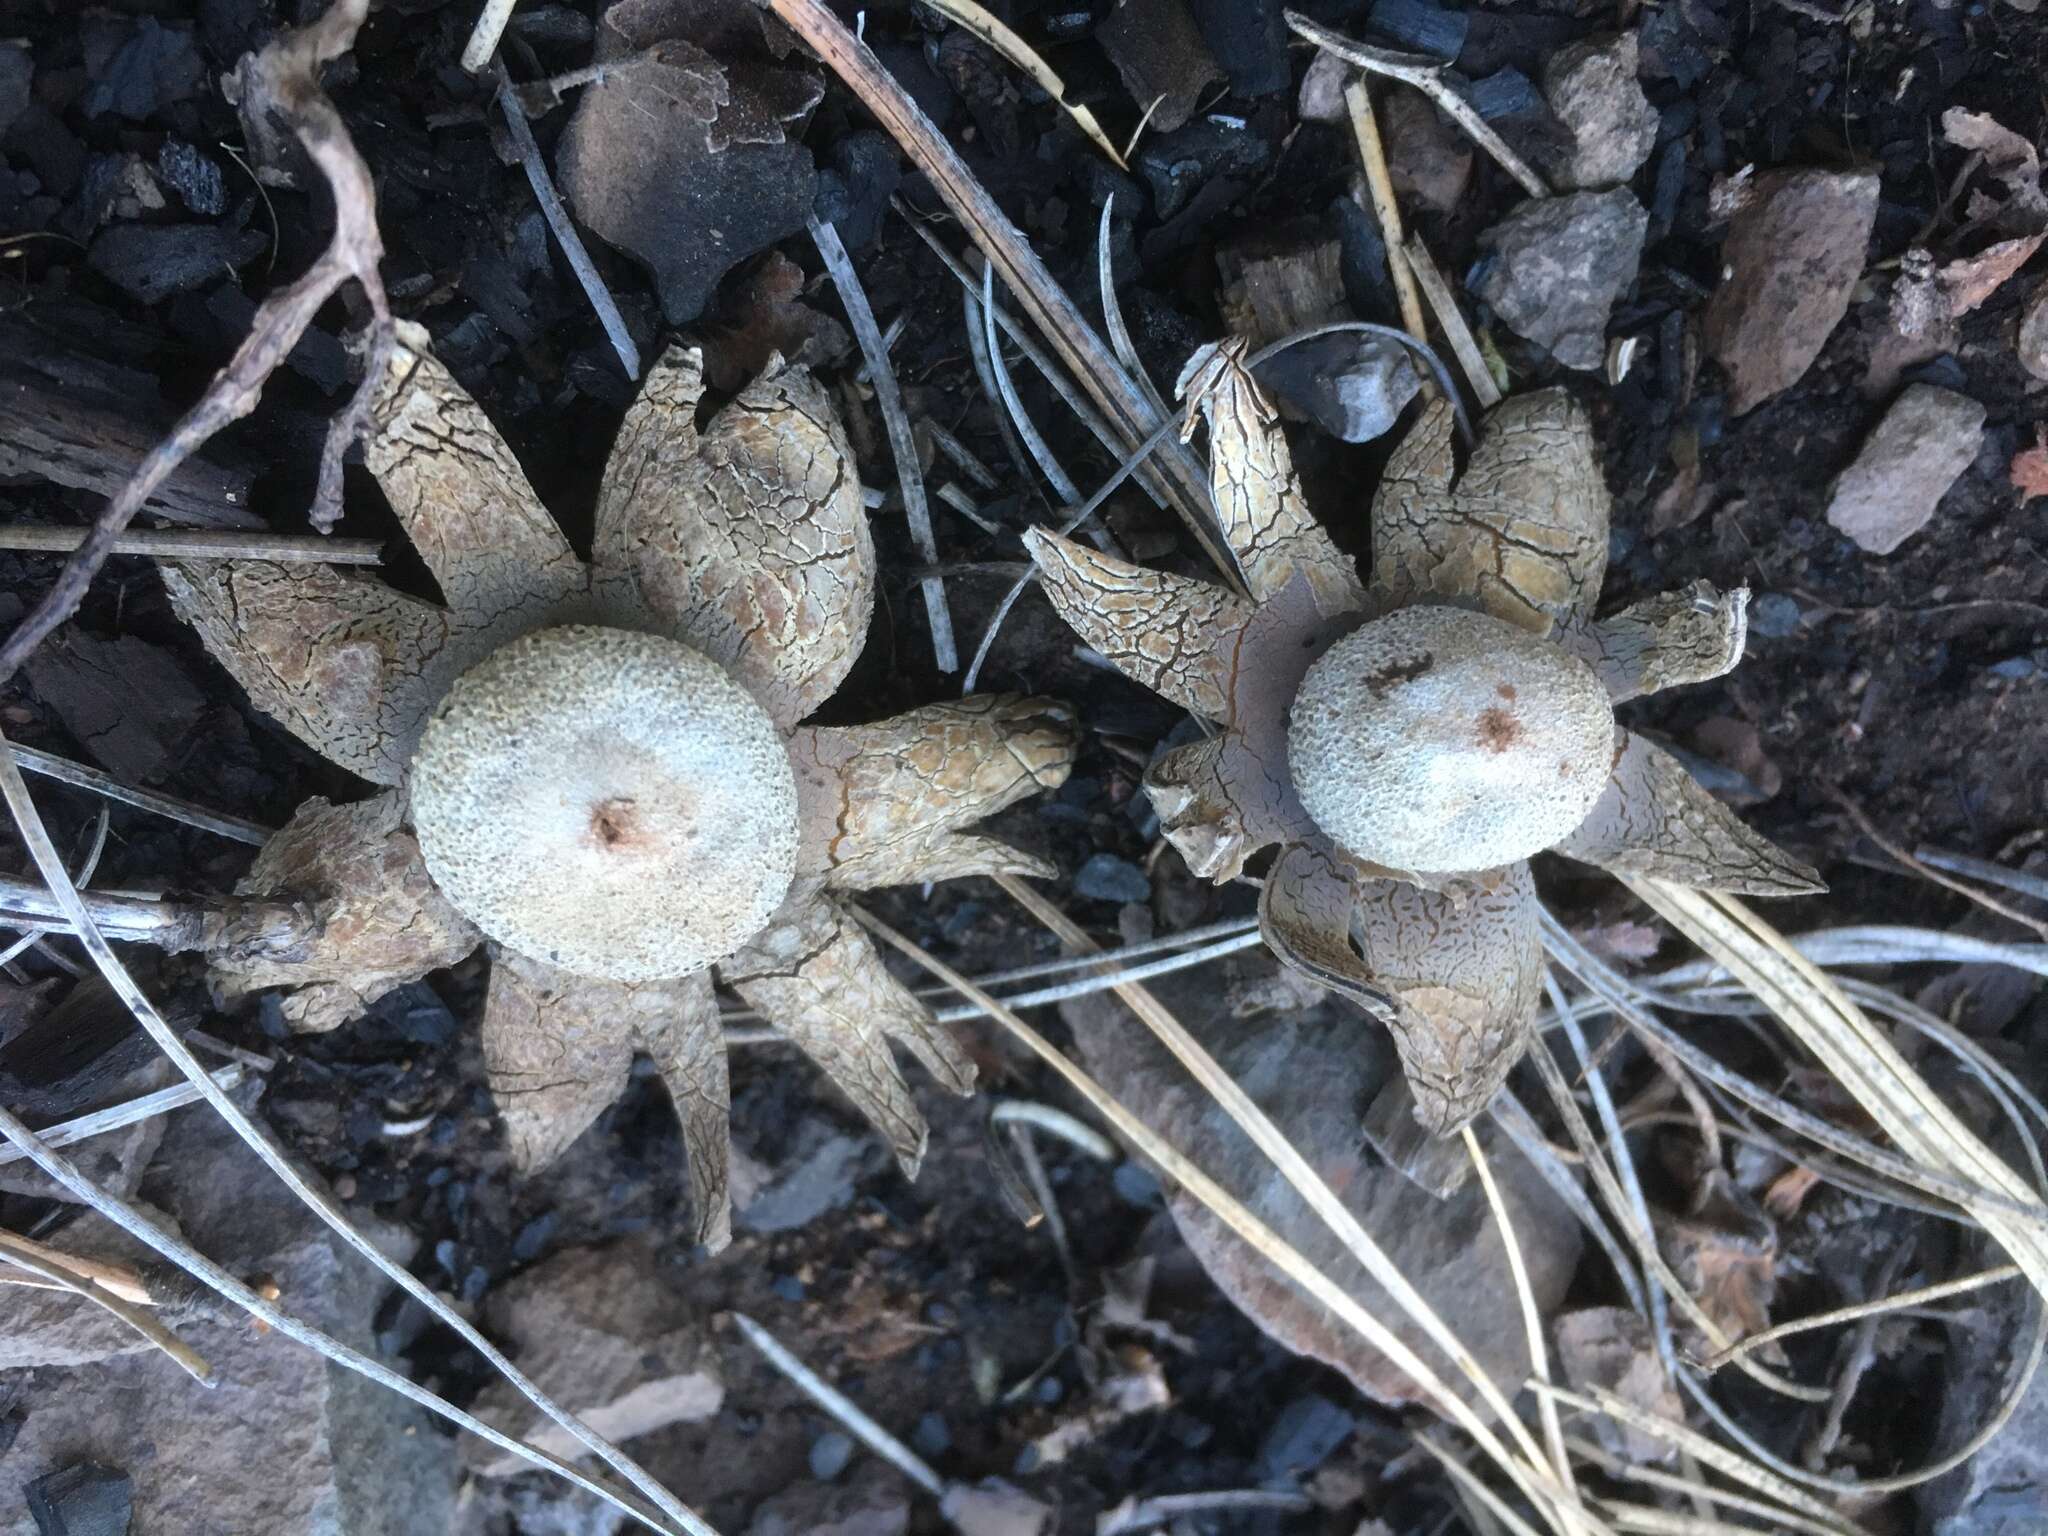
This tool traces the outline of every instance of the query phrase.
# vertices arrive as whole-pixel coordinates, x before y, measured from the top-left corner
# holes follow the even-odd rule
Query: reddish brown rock
[[[1728,375],[1730,414],[1740,415],[1792,385],[1806,372],[1846,312],[1864,262],[1877,207],[1879,186],[1876,173],[1799,170],[1759,176],[1743,198],[1724,242],[1722,281],[1706,311],[1704,333],[1708,353]]]

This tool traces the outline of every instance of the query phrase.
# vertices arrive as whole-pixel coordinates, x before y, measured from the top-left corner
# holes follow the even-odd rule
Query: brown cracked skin
[[[283,955],[217,949],[209,956],[216,984],[229,997],[276,985],[294,988],[282,1001],[283,1016],[294,1031],[328,1031],[354,1018],[383,993],[457,961],[474,949],[482,936],[436,889],[408,825],[401,792],[387,791],[365,801],[339,806],[317,797],[301,805],[288,824],[266,842],[237,888],[241,896],[289,900],[307,909],[314,925],[307,943]]]
[[[376,784],[399,783],[428,711],[463,668],[482,653],[461,644],[449,612],[353,573],[322,566],[246,561],[160,562],[159,568],[175,610],[262,710],[327,759]]]
[[[1557,852],[1618,874],[1649,876],[1696,888],[1743,895],[1786,896],[1818,893],[1827,889],[1816,872],[1750,829],[1736,814],[1701,788],[1674,757],[1637,735],[1618,728],[1616,758],[1609,785],[1580,828],[1554,846]]]
[[[1102,553],[1052,532],[1036,528],[1024,534],[1025,545],[1039,569],[1044,590],[1063,619],[1120,672],[1193,713],[1213,719],[1228,719],[1232,652],[1256,609],[1217,583],[1150,570]]]
[[[365,461],[442,591],[455,622],[463,629],[490,633],[496,642],[551,621],[586,594],[588,573],[535,493],[509,447],[480,408],[416,335],[404,336],[372,408],[376,429],[365,441]]]
[[[1343,861],[1311,846],[1294,844],[1285,849],[1266,877],[1259,908],[1262,931],[1276,952],[1319,982],[1356,1002],[1388,1026],[1416,1101],[1417,1120],[1437,1135],[1451,1134],[1483,1110],[1524,1050],[1540,987],[1541,957],[1538,901],[1527,863],[1514,864],[1444,891],[1392,879],[1356,879]]]
[[[1277,422],[1242,366],[1241,344],[1200,350],[1182,376],[1210,421],[1213,489],[1222,526],[1255,601],[1248,605],[1219,586],[1125,564],[1041,530],[1025,539],[1056,610],[1123,673],[1225,729],[1156,758],[1144,781],[1165,833],[1194,873],[1218,882],[1238,878],[1265,847],[1283,845],[1261,884],[1261,931],[1283,960],[1382,1019],[1393,1034],[1424,1125],[1446,1135],[1480,1112],[1524,1049],[1541,976],[1536,897],[1526,862],[1482,871],[1392,871],[1364,863],[1330,841],[1304,812],[1287,757],[1288,713],[1307,667],[1343,633],[1401,607],[1424,603],[1477,609],[1552,640],[1591,665],[1614,700],[1722,675],[1740,659],[1747,593],[1722,594],[1703,584],[1643,601],[1603,621],[1592,618],[1605,568],[1610,507],[1586,410],[1559,390],[1514,398],[1491,413],[1462,476],[1457,469],[1448,403],[1429,404],[1394,453],[1373,504],[1374,580],[1363,591],[1307,514]],[[1663,754],[1621,733],[1611,783],[1585,823],[1557,850],[1614,869],[1718,889],[1779,895],[1818,888],[1813,873],[1750,831]],[[1476,746],[1504,751],[1523,729],[1509,697],[1472,700]]]
[[[1065,779],[1076,747],[1072,717],[1050,701],[1009,696],[969,698],[864,726],[795,730],[796,722],[831,694],[861,651],[873,604],[874,554],[847,439],[824,391],[804,370],[774,363],[700,433],[701,360],[693,350],[671,349],[622,425],[601,490],[594,573],[577,561],[494,426],[408,327],[376,401],[366,459],[443,590],[445,607],[420,601],[348,572],[259,562],[163,563],[176,608],[257,703],[329,759],[376,783],[401,784],[425,719],[456,677],[499,646],[538,627],[577,621],[671,634],[723,663],[769,709],[805,779],[800,880],[780,912],[720,973],[832,1076],[914,1171],[927,1130],[890,1051],[902,1043],[950,1090],[971,1091],[974,1067],[948,1033],[889,975],[864,934],[823,892],[980,873],[1051,874],[1043,862],[967,830],[976,820]],[[557,1156],[620,1092],[636,1051],[651,1055],[668,1085],[683,1125],[700,1238],[715,1247],[727,1241],[727,1087],[710,973],[632,986],[583,978],[494,946],[484,1048],[518,1167],[531,1171]],[[397,792],[344,808],[313,800],[260,854],[243,889],[305,911],[312,934],[283,949],[224,933],[208,957],[224,989],[293,988],[285,1012],[299,1028],[334,1028],[394,986],[463,957],[481,938],[431,882]]]
[[[1433,401],[1391,457],[1373,504],[1374,587],[1400,607],[1431,600],[1473,606],[1540,635],[1557,623],[1592,609],[1604,578],[1611,504],[1585,409],[1561,390],[1547,390],[1506,400],[1489,415],[1464,473],[1454,478],[1451,408],[1444,400]]]
[[[787,730],[833,693],[862,649],[872,613],[874,553],[850,446],[822,388],[806,371],[784,366],[778,357],[698,434],[693,422],[703,390],[702,353],[674,346],[658,362],[623,423],[601,486],[593,551],[595,589],[604,603],[643,605],[656,627],[725,665]]]
[[[636,1051],[651,1056],[676,1106],[685,1141],[696,1240],[715,1250],[730,1242],[728,1084],[722,1027],[709,974],[648,983],[627,983],[577,976],[492,943],[490,977],[480,1041],[489,1084],[505,1125],[515,1168],[524,1173],[547,1166],[584,1132],[624,1089]]]
[[[1594,623],[1576,619],[1558,627],[1557,642],[1592,665],[1614,703],[1726,675],[1739,663],[1746,644],[1748,588],[1723,593],[1703,580],[1683,590],[1654,595]]]
[[[907,1048],[942,1086],[963,1096],[973,1091],[976,1067],[952,1033],[889,973],[865,932],[814,883],[801,882],[766,928],[720,967],[723,978],[817,1064],[889,1142],[907,1176],[916,1177],[929,1133],[890,1050],[891,1040]]]
[[[1352,564],[1337,548],[1309,512],[1276,409],[1243,365],[1249,344],[1236,338],[1197,350],[1184,369],[1177,386],[1177,398],[1197,400],[1210,434],[1212,499],[1220,525],[1255,601],[1264,602],[1283,589],[1298,572],[1309,584],[1320,612],[1327,616],[1360,608],[1364,596]]]
[[[1032,794],[1060,787],[1069,773],[1078,741],[1071,713],[1053,700],[1015,695],[981,695],[925,707],[866,726],[799,728],[789,740],[803,827],[798,876],[817,875],[834,888],[856,890],[923,880],[1001,873],[1053,878],[1052,866],[993,839],[960,831]]]

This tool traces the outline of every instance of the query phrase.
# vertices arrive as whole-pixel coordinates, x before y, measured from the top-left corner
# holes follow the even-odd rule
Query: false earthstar
[[[1390,1026],[1423,1125],[1451,1133],[1481,1110],[1524,1050],[1540,987],[1539,906],[1526,859],[1545,848],[1611,870],[1735,893],[1785,895],[1820,890],[1815,873],[1761,838],[1697,785],[1672,756],[1614,722],[1613,704],[1730,671],[1745,646],[1747,589],[1722,594],[1702,583],[1593,618],[1607,559],[1610,505],[1585,410],[1559,390],[1514,397],[1491,412],[1461,476],[1455,472],[1451,405],[1433,401],[1393,454],[1372,505],[1373,577],[1365,584],[1309,512],[1276,416],[1233,343],[1200,349],[1179,381],[1209,424],[1214,508],[1248,593],[1126,563],[1041,529],[1026,536],[1052,604],[1119,671],[1223,729],[1156,758],[1144,781],[1165,833],[1200,877],[1234,880],[1261,849],[1278,845],[1259,898],[1262,933],[1281,958],[1360,1002]]]
[[[409,327],[378,397],[365,459],[447,600],[438,606],[333,567],[251,561],[162,563],[174,605],[259,706],[335,763],[389,789],[355,805],[310,800],[261,851],[241,891],[298,900],[313,915],[314,937],[288,952],[216,951],[213,972],[226,992],[288,986],[284,1015],[299,1030],[333,1029],[385,992],[485,945],[491,960],[481,1048],[517,1166],[533,1170],[560,1154],[624,1088],[635,1052],[650,1054],[679,1109],[699,1239],[716,1247],[728,1240],[728,1081],[713,971],[826,1071],[916,1172],[928,1131],[890,1052],[901,1043],[949,1090],[971,1092],[976,1070],[959,1044],[889,972],[837,893],[984,873],[1051,874],[1038,859],[962,828],[1066,777],[1075,747],[1070,715],[1048,700],[983,694],[854,727],[798,724],[840,684],[862,649],[872,610],[875,560],[852,454],[829,399],[808,373],[777,361],[699,431],[703,359],[694,348],[667,351],[625,417],[601,481],[591,562],[578,560],[489,420]]]

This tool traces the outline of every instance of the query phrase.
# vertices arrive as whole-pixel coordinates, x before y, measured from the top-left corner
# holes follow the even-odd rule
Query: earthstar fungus
[[[838,894],[979,873],[1052,874],[1038,859],[965,828],[1068,775],[1075,745],[1070,715],[1050,700],[980,695],[853,727],[798,724],[840,684],[861,651],[872,611],[875,560],[851,451],[827,396],[807,372],[775,361],[700,431],[701,355],[674,347],[655,365],[622,425],[602,479],[591,563],[577,559],[494,427],[410,329],[377,400],[366,460],[446,598],[439,606],[337,568],[247,561],[161,563],[174,605],[257,704],[330,760],[387,789],[358,805],[309,801],[259,853],[241,892],[296,900],[310,913],[312,936],[295,947],[213,953],[213,975],[226,993],[285,986],[284,1017],[302,1032],[336,1028],[387,991],[485,946],[492,960],[481,1036],[486,1066],[519,1168],[545,1166],[624,1089],[636,1051],[651,1055],[680,1113],[698,1238],[715,1247],[729,1240],[727,1070],[712,970],[824,1069],[916,1172],[928,1131],[891,1053],[901,1043],[949,1090],[971,1092],[976,1071],[958,1043],[889,972]]]
[[[1605,868],[1742,894],[1789,895],[1820,889],[1815,873],[1774,847],[1701,789],[1669,754],[1613,722],[1615,703],[1729,672],[1744,650],[1747,590],[1721,593],[1702,582],[1594,619],[1607,556],[1610,505],[1585,410],[1560,390],[1513,397],[1490,413],[1461,475],[1454,464],[1450,405],[1431,402],[1393,454],[1372,504],[1373,569],[1367,584],[1310,515],[1277,417],[1233,342],[1198,350],[1179,381],[1209,426],[1213,504],[1250,599],[1214,583],[1134,566],[1042,529],[1026,536],[1052,604],[1083,639],[1127,675],[1222,729],[1154,759],[1144,782],[1165,833],[1200,877],[1232,881],[1261,850],[1278,847],[1260,893],[1260,928],[1281,958],[1358,1002],[1389,1025],[1423,1125],[1445,1135],[1477,1115],[1523,1052],[1541,987],[1540,909],[1526,859],[1544,848]]]

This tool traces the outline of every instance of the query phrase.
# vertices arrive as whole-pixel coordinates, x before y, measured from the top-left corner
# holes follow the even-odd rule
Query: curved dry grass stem
[[[1531,1380],[1529,1389],[1582,1412],[1610,1417],[1620,1423],[1690,1452],[1702,1463],[1823,1526],[1835,1536],[1869,1536],[1866,1531],[1791,1481],[1777,1476],[1688,1427],[1638,1407],[1610,1391],[1595,1386],[1584,1395]]]
[[[903,935],[860,908],[853,913],[869,931],[980,1006],[1058,1074],[1147,1158],[1211,1209],[1233,1231],[1403,1371],[1434,1401],[1439,1412],[1465,1430],[1538,1507],[1549,1511],[1565,1496],[1538,1455],[1527,1459],[1507,1448],[1486,1422],[1404,1342],[1189,1159],[1154,1131],[1009,1009]]]
[[[640,1466],[550,1398],[465,1319],[421,1281],[362,1236],[332,1198],[308,1180],[262,1128],[228,1097],[162,1016],[117,957],[71,879],[27,790],[9,740],[0,732],[0,790],[30,855],[77,939],[142,1029],[293,1194],[350,1246],[476,1350],[535,1407],[632,1483],[677,1529],[701,1536],[717,1534]],[[0,1126],[49,1172],[45,1157],[62,1163],[14,1118],[0,1114]],[[291,1318],[275,1325],[308,1343],[317,1332]],[[161,1233],[143,1221],[135,1235],[168,1254]],[[248,1290],[209,1264],[207,1281],[218,1289],[225,1283],[252,1297]],[[376,1380],[405,1380],[378,1366]],[[370,1367],[377,1364],[351,1351],[350,1356]],[[448,1409],[439,1399],[431,1399],[436,1413]],[[243,1294],[224,1290],[247,1308]]]
[[[1521,1451],[1533,1463],[1542,1464],[1544,1455],[1491,1377],[1289,1141],[1177,1019],[1142,986],[1126,983],[1115,988],[1117,995],[1224,1108],[1366,1270],[1458,1368],[1515,1439]],[[1059,909],[1016,877],[996,874],[994,881],[1038,920],[1075,948],[1094,948],[1093,941]]]
[[[1700,893],[1649,878],[1621,876],[1630,889],[1751,989],[1914,1161],[2000,1196],[2000,1203],[1966,1199],[1965,1208],[2005,1248],[2038,1292],[2048,1299],[2048,1208],[2028,1185],[1955,1115],[1891,1042],[1825,973],[1797,952],[1777,931],[1733,897]]]
[[[1287,27],[1299,36],[1359,68],[1400,81],[1423,93],[1501,165],[1533,198],[1549,197],[1551,191],[1543,180],[1479,115],[1477,111],[1444,80],[1445,65],[1431,59],[1367,46],[1354,41],[1293,10],[1283,12]]]
[[[1434,1402],[1438,1411],[1472,1436],[1538,1507],[1549,1511],[1570,1498],[1551,1475],[1543,1455],[1498,1388],[1378,1246],[1339,1205],[1332,1226],[1363,1265],[1460,1368],[1507,1426],[1521,1453],[1510,1452],[1490,1426],[1407,1345],[1191,1161],[1165,1141],[1007,1007],[872,915],[857,909],[857,918],[877,935],[977,1004],[1044,1060],[1137,1147],[1313,1297],[1406,1373]],[[1141,987],[1127,989],[1150,1005],[1149,1011],[1185,1039],[1189,1053],[1181,1058],[1203,1081],[1256,1141],[1264,1129],[1263,1150],[1272,1143],[1302,1171],[1296,1186],[1316,1204],[1306,1184],[1322,1193],[1326,1207],[1336,1198],[1228,1076]],[[1036,916],[1088,944],[1085,935],[1027,887],[1023,901]],[[997,878],[1014,896],[1019,885],[1010,877]]]
[[[379,1362],[333,1339],[273,1304],[179,1239],[169,1235],[124,1202],[99,1188],[6,1110],[0,1108],[0,1135],[75,1197],[200,1282],[285,1338],[306,1346],[332,1362],[384,1386],[447,1421],[536,1466],[551,1471],[667,1535],[703,1536],[709,1527],[668,1524],[658,1512],[633,1497],[603,1486],[568,1462],[506,1434],[456,1407]]]
[[[1546,1383],[1551,1381],[1543,1321],[1530,1283],[1520,1242],[1476,1133],[1469,1124],[1461,1128],[1461,1137],[1494,1221],[1499,1228],[1524,1325],[1533,1376]],[[1583,1502],[1573,1474],[1555,1403],[1539,1398],[1538,1410],[1555,1473],[1575,1504]],[[1560,1507],[1570,1530],[1581,1529],[1575,1509]]]
[[[1611,1454],[1592,1442],[1568,1436],[1568,1448],[1610,1477],[1637,1483],[1713,1505],[1774,1521],[1772,1529],[1800,1536],[1838,1536],[1834,1528],[1764,1501],[1710,1486],[1699,1478],[1690,1478],[1644,1466],[1639,1466]],[[1603,1506],[1609,1510],[1628,1507],[1606,1500]]]
[[[1879,1314],[1916,1307],[2020,1277],[2021,1269],[2015,1264],[2004,1264],[1969,1275],[1782,1323],[1746,1337],[1700,1362],[1703,1369],[1710,1373],[1759,1348],[1802,1333]]]

